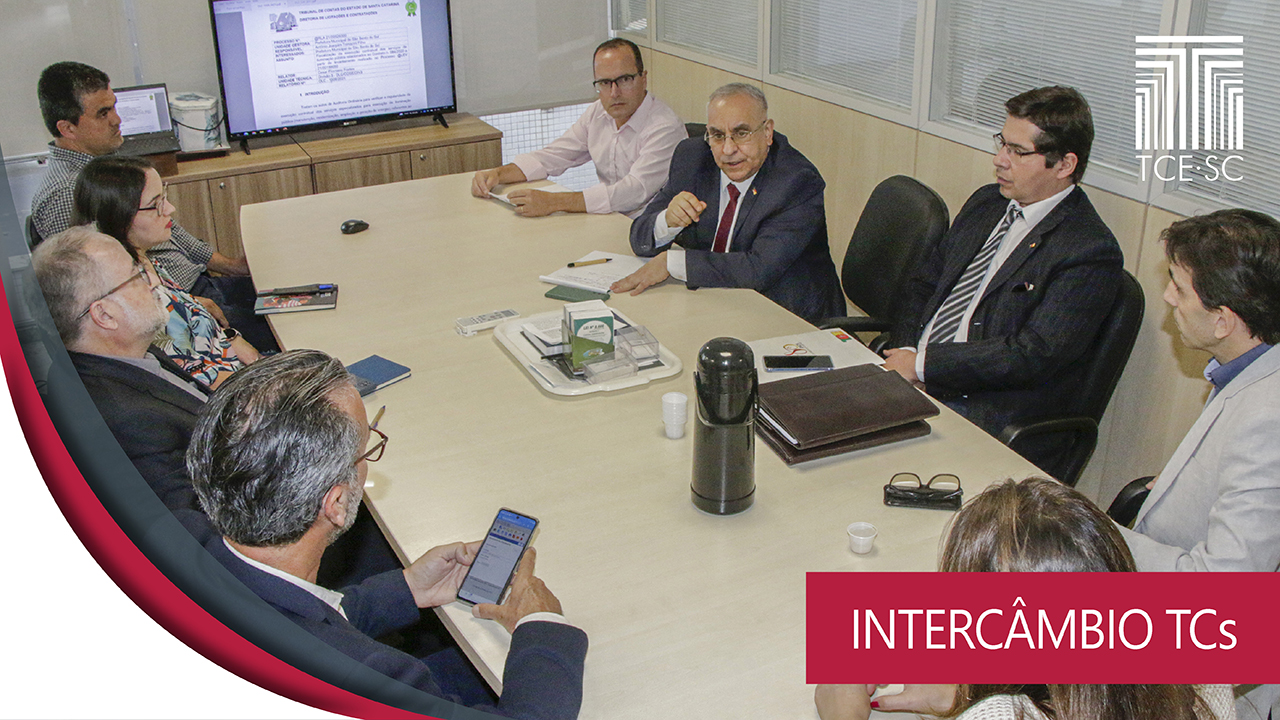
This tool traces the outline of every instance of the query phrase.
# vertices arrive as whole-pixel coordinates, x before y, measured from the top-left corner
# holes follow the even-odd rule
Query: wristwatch
[[[241,336],[239,332],[233,328],[227,326],[223,332],[228,341],[233,341]]]

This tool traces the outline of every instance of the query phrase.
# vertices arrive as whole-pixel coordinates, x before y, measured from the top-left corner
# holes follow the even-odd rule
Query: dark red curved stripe
[[[35,460],[52,495],[66,519],[90,554],[130,599],[171,634],[212,661],[243,678],[273,692],[329,712],[358,717],[401,718],[424,718],[428,717],[379,703],[330,685],[287,664],[234,633],[179,590],[138,550],[99,502],[65,449],[37,392],[18,341],[3,288],[0,283],[0,355],[17,416]]]

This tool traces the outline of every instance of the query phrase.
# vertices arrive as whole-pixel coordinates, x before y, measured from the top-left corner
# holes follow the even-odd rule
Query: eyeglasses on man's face
[[[596,91],[602,94],[609,91],[616,85],[620,91],[627,91],[633,87],[640,73],[629,73],[610,79],[608,78],[595,80],[592,84]]]
[[[139,208],[137,212],[154,211],[159,215],[164,215],[167,202],[167,185],[165,185],[160,195],[156,199],[152,205]]]
[[[357,459],[357,462],[364,460],[368,462],[376,462],[381,459],[389,438],[385,433],[375,427],[370,426],[370,432],[380,437],[377,442]]]
[[[1016,144],[1012,144],[1006,141],[1002,133],[996,133],[992,136],[994,143],[994,148],[997,155],[1003,150],[1007,150],[1014,157],[1020,158],[1032,155],[1043,154],[1043,152],[1033,149],[1028,149]]]
[[[141,279],[149,285],[150,284],[145,267],[139,265],[135,265],[136,271],[123,281],[89,303],[81,313],[75,319],[79,320],[89,313],[93,305],[103,300],[122,289],[135,280]]]
[[[741,145],[750,140],[753,136],[764,128],[763,122],[761,125],[753,130],[748,130],[741,128],[732,131],[727,134],[721,131],[712,129],[708,129],[705,135],[705,139],[708,144],[717,146],[722,145],[728,140],[731,139],[735,145]]]

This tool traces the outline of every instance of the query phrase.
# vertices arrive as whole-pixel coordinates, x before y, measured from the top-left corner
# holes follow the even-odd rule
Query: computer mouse
[[[369,223],[365,221],[357,219],[350,219],[341,224],[340,229],[343,234],[355,234],[363,231],[369,229]]]

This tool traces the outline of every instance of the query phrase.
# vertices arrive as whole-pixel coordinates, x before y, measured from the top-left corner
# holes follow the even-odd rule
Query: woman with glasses
[[[221,311],[210,301],[201,302],[180,288],[159,262],[153,262],[146,252],[167,241],[171,234],[173,206],[168,203],[166,190],[158,173],[149,162],[141,158],[105,156],[92,160],[80,174],[74,192],[73,224],[95,223],[100,231],[117,239],[136,261],[160,287],[168,298],[169,317],[162,334],[158,335],[155,344],[196,379],[215,387],[237,370],[258,359],[258,351],[232,328],[224,328]]]
[[[1112,521],[1081,493],[1051,480],[1032,477],[1017,483],[1010,479],[993,485],[963,506],[956,515],[943,546],[938,570],[945,572],[1133,572],[1136,568],[1127,545]],[[1200,686],[1139,684],[1129,685],[1048,685],[907,685],[902,695],[878,697],[875,709],[979,720],[1235,720],[1236,714],[1229,685]],[[814,696],[821,720],[866,720],[872,709],[870,694],[876,685],[819,685]]]

